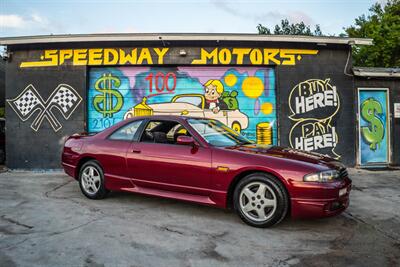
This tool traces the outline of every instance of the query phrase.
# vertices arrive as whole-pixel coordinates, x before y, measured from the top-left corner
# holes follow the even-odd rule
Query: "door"
[[[143,122],[143,120],[139,120],[126,124],[113,132],[112,134],[103,140],[100,140],[94,144],[96,147],[96,157],[100,162],[106,175],[114,177],[123,179],[124,177],[128,178],[127,174],[126,166],[126,162],[125,158],[128,151],[137,134],[139,128]]]
[[[367,166],[387,165],[390,161],[390,141],[389,116],[390,112],[389,107],[389,100],[388,89],[382,88],[358,88],[358,119],[359,123],[358,128],[358,135],[359,133],[358,144],[359,148],[358,153],[358,163],[362,166],[369,167]]]
[[[202,195],[208,195],[208,191],[210,187],[211,159],[211,153],[209,148],[202,147],[198,145],[177,145],[176,140],[180,134],[190,135],[184,127],[175,121],[150,121],[145,129],[139,142],[134,142],[127,154],[127,161],[128,171],[134,185],[166,190]]]

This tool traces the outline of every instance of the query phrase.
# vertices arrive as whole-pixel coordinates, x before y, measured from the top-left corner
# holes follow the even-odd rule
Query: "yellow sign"
[[[296,60],[298,61],[302,59],[302,55],[314,55],[318,53],[318,50],[292,49],[265,48],[261,49],[257,48],[235,48],[231,49],[225,48],[215,48],[209,52],[205,49],[201,47],[200,59],[193,60],[191,64],[209,64],[218,65],[220,64],[225,65],[232,64],[243,65],[247,58],[251,65],[296,65]]]
[[[117,48],[91,48],[87,49],[71,49],[45,50],[41,55],[39,61],[35,61],[21,62],[20,68],[39,67],[45,67],[60,66],[66,64],[70,64],[74,66],[83,66],[136,65],[155,65],[172,64],[173,62],[165,62],[170,48],[131,48],[127,49]],[[199,52],[194,55],[198,54],[198,58],[192,59],[188,64],[199,65],[227,65],[231,64],[236,65],[248,64],[255,65],[295,65],[297,61],[301,60],[303,55],[317,55],[319,50],[297,49],[261,48],[201,48]]]

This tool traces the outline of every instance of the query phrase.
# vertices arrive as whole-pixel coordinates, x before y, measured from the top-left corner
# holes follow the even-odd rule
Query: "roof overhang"
[[[400,68],[380,68],[360,67],[353,67],[353,71],[354,75],[359,77],[376,78],[400,78]]]
[[[285,35],[271,35],[249,34],[220,34],[212,33],[208,34],[196,33],[165,33],[161,34],[153,33],[114,33],[112,34],[82,34],[60,35],[23,36],[17,37],[8,37],[0,38],[0,45],[12,46],[13,45],[36,44],[61,43],[92,42],[130,42],[153,41],[239,41],[244,42],[248,41],[269,42],[308,43],[320,44],[361,45],[372,45],[372,39],[362,38],[329,37],[317,36]]]

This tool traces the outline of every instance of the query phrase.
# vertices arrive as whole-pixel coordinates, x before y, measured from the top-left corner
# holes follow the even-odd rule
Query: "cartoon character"
[[[206,101],[205,104],[205,108],[208,109],[212,110],[215,114],[219,112],[220,110],[224,110],[228,109],[228,107],[226,103],[221,99],[220,99],[224,91],[224,87],[222,83],[218,80],[208,80],[204,85],[205,91],[204,96]]]

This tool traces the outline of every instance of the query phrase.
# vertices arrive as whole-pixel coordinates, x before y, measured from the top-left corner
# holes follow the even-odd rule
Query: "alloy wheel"
[[[274,192],[270,186],[262,182],[252,182],[243,187],[241,191],[239,200],[240,208],[245,216],[251,220],[259,222],[265,221],[272,217],[277,207],[277,200],[276,196]]]
[[[87,166],[82,172],[82,176],[81,180],[82,186],[85,192],[91,195],[92,195],[96,194],[99,190],[101,185],[101,181],[100,174],[96,168],[92,166]]]

